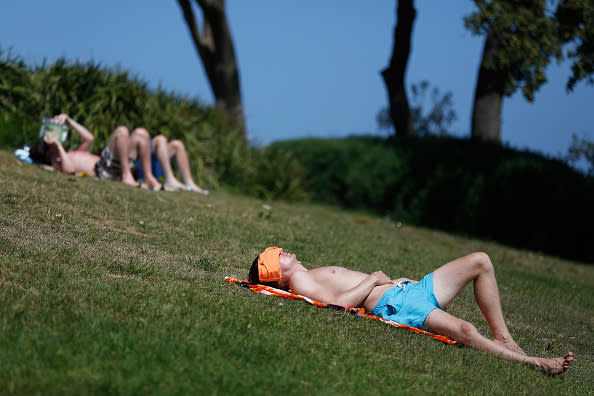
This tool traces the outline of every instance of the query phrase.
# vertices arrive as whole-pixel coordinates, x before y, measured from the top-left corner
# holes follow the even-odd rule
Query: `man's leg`
[[[170,146],[167,141],[166,137],[162,135],[159,135],[152,139],[152,150],[156,155],[160,163],[164,173],[165,179],[165,183],[166,187],[170,187],[174,189],[185,189],[185,187],[182,183],[178,181],[174,174],[170,161],[172,156],[174,155],[170,150]]]
[[[502,357],[509,360],[521,362],[533,366],[535,369],[540,370],[552,375],[560,374],[568,369],[573,359],[572,351],[563,357],[553,358],[540,358],[527,356],[525,353],[514,351],[508,348],[503,344],[489,339],[481,335],[474,326],[470,323],[455,317],[442,310],[435,309],[426,318],[423,327],[427,329],[463,342],[468,345],[472,345],[476,349]]]
[[[107,145],[110,151],[116,155],[120,162],[122,174],[121,176],[121,180],[125,185],[135,186],[136,182],[133,176],[128,163],[128,157],[130,149],[130,138],[128,129],[124,126],[119,126],[112,134]]]
[[[474,281],[474,293],[476,301],[491,329],[495,341],[502,344],[511,350],[523,354],[523,350],[515,343],[505,323],[501,305],[499,291],[492,262],[486,253],[473,253],[448,263],[435,270],[433,274],[434,288],[434,293],[440,305],[445,308],[462,289],[470,282]]]
[[[182,175],[185,185],[189,190],[198,192],[202,193],[205,191],[197,185],[195,183],[191,175],[188,157],[184,144],[179,140],[174,140],[168,143],[168,149],[170,157],[175,157],[179,169]]]
[[[145,182],[151,189],[160,188],[161,184],[154,176],[151,169],[151,162],[150,139],[149,133],[143,128],[136,128],[130,137],[130,150],[128,156],[133,159],[140,158],[143,169]]]

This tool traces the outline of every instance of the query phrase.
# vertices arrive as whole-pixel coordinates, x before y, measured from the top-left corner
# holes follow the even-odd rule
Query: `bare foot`
[[[502,345],[513,352],[515,352],[525,356],[527,356],[527,355],[519,345],[512,339],[505,340],[501,340],[495,339],[494,341]]]
[[[572,352],[568,352],[568,354],[563,357],[553,358],[538,358],[534,364],[535,369],[542,371],[550,375],[556,375],[560,374],[564,372],[569,368],[573,358]]]
[[[135,187],[137,186],[137,182],[136,181],[132,175],[127,175],[129,176],[122,175],[122,177],[121,182],[129,186]]]
[[[158,190],[161,188],[161,184],[156,178],[152,177],[150,178],[145,178],[145,181],[148,186],[151,190]]]
[[[185,191],[186,187],[176,179],[172,179],[170,180],[166,180],[163,186],[166,191]]]
[[[185,188],[189,191],[196,192],[204,194],[208,194],[207,190],[204,190],[198,186],[194,183],[189,183],[185,185]]]

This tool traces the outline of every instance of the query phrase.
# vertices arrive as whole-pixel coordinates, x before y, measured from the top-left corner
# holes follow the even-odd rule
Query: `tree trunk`
[[[389,66],[381,72],[388,92],[390,111],[390,115],[396,132],[396,136],[415,136],[417,135],[410,112],[409,104],[406,92],[405,79],[406,70],[410,52],[410,44],[414,20],[416,15],[416,11],[414,7],[414,0],[399,0],[397,7],[397,23],[394,32],[394,43],[392,55]]]
[[[201,59],[215,99],[215,105],[228,119],[231,123],[238,127],[245,137],[245,122],[240,84],[239,72],[236,61],[232,37],[226,15],[224,0],[195,0],[203,12],[203,28],[201,32],[190,1],[191,0],[178,0],[196,49]]]
[[[488,65],[497,50],[498,44],[495,34],[490,30],[486,36],[481,63],[479,70],[473,107],[471,138],[472,140],[501,142],[501,121],[502,105],[504,90],[503,83],[504,79],[497,70],[488,69]]]

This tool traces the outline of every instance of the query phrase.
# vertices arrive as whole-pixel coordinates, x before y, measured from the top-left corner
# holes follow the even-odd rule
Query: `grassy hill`
[[[217,191],[208,196],[182,192],[152,192],[43,170],[19,161],[9,151],[0,151],[0,380],[1,394],[228,394],[232,393],[317,395],[334,394],[589,394],[594,388],[594,267],[480,240],[464,238],[354,212],[345,212],[319,205],[267,202]],[[273,243],[283,247],[311,266],[341,265],[367,272],[383,269],[389,276],[419,278],[442,263],[475,250],[487,251],[495,264],[504,310],[513,336],[530,355],[558,356],[571,349],[576,357],[572,368],[561,377],[549,378],[527,367],[472,350],[449,346],[425,337],[339,312],[315,308],[307,304],[259,295],[224,281],[226,275],[245,278],[249,264],[260,251]],[[470,287],[450,307],[449,312],[474,322],[482,333],[489,335],[487,325],[474,303]]]

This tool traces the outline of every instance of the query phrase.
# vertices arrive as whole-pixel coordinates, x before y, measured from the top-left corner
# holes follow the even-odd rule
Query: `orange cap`
[[[282,248],[275,247],[269,247],[263,252],[259,255],[258,262],[258,270],[259,278],[260,282],[268,282],[277,281],[281,279],[281,272],[279,264],[279,257],[282,251]]]

